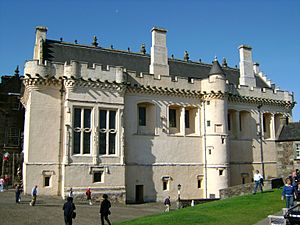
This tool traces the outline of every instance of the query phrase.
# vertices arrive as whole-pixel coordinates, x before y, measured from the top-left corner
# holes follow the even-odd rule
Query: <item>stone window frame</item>
[[[170,182],[172,181],[172,177],[167,175],[168,176],[163,176],[162,179],[162,190],[165,191],[170,191]],[[165,187],[166,184],[166,189]]]
[[[201,115],[199,106],[194,104],[184,104],[170,103],[167,107],[167,118],[168,130],[168,134],[173,136],[199,136],[201,132],[201,128],[199,127],[201,123],[200,121]],[[176,110],[175,117],[176,124],[172,124],[176,126],[175,127],[170,125],[170,110]],[[189,128],[186,127],[186,114],[187,110],[189,113]]]
[[[99,184],[101,184],[105,182],[105,173],[108,173],[108,168],[106,167],[101,166],[99,167],[90,167],[89,170],[89,174],[92,175],[91,180],[92,178],[92,183]],[[94,178],[94,174],[96,173],[101,173],[101,181],[95,181]]]
[[[99,156],[114,156],[118,155],[118,135],[119,131],[118,126],[119,122],[118,121],[119,116],[119,112],[118,108],[102,107],[98,107],[98,112],[99,116],[98,120],[97,129],[98,137],[97,150],[99,154]],[[100,153],[100,133],[105,134],[106,136],[106,145],[105,154]],[[102,111],[106,111],[106,124],[105,128],[100,128],[100,112]],[[109,136],[111,134],[115,134],[114,151],[114,153],[110,153]],[[115,121],[114,128],[110,128],[110,112],[113,112],[111,111],[115,112],[115,116],[114,123]]]
[[[294,143],[293,147],[294,145],[295,158],[296,160],[300,160],[300,141],[298,141],[294,142]]]
[[[158,112],[157,103],[151,100],[146,99],[144,100],[140,100],[136,102],[136,124],[137,130],[136,134],[139,135],[158,135],[158,130],[157,132],[158,127],[157,120],[159,117]],[[143,124],[140,123],[140,108],[143,108],[141,107],[145,108],[145,123]]]
[[[92,106],[86,106],[74,105],[72,111],[72,155],[85,155],[89,156],[92,155],[92,151],[93,139],[92,137],[93,123],[94,111]],[[90,135],[89,149],[89,153],[84,153],[84,135],[85,133],[89,133]],[[84,117],[85,111],[83,111],[87,109],[91,110],[90,111],[90,127],[84,127]],[[75,143],[75,133],[80,133],[80,142],[79,153],[76,153],[74,152],[75,148],[74,141]],[[75,127],[75,109],[79,109],[81,110],[80,127]]]
[[[199,189],[203,189],[203,185],[202,182],[203,184],[204,175],[197,175],[197,188]]]
[[[43,187],[47,188],[51,188],[52,187],[52,183],[53,175],[55,175],[55,172],[51,170],[43,170],[42,173]],[[46,178],[49,178],[49,185],[47,186],[45,185],[46,181]]]

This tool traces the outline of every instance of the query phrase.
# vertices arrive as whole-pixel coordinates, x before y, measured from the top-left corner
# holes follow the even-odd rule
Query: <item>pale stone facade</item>
[[[253,170],[264,168],[266,177],[277,177],[277,155],[275,143],[276,135],[287,118],[291,118],[291,111],[294,104],[293,95],[272,85],[252,60],[251,46],[240,46],[240,69],[229,68],[225,62],[220,66],[216,58],[212,64],[197,63],[187,60],[178,60],[168,57],[166,41],[166,30],[159,28],[153,28],[151,54],[127,52],[102,48],[94,41],[93,46],[73,44],[58,41],[46,40],[46,27],[37,27],[33,61],[26,61],[24,75],[25,89],[22,100],[26,109],[24,143],[24,191],[29,193],[33,185],[38,184],[41,194],[64,196],[71,186],[79,196],[89,186],[94,193],[107,193],[118,200],[130,202],[147,201],[160,201],[168,195],[173,199],[177,198],[179,184],[181,185],[180,198],[188,199],[211,198],[219,197],[219,190],[234,185],[251,182]],[[261,130],[262,140],[259,139]]]

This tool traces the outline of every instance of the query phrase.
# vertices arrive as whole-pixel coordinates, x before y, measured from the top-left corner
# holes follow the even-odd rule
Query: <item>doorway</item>
[[[144,195],[143,192],[144,192],[143,189],[143,185],[136,185],[135,191],[136,195],[135,197],[136,203],[142,203],[144,202],[143,195]]]

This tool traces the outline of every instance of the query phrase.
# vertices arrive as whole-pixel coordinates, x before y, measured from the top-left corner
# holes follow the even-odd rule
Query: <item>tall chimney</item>
[[[152,38],[151,57],[151,63],[149,67],[150,73],[150,74],[154,74],[154,77],[158,77],[160,75],[169,75],[168,55],[167,51],[166,42],[166,36],[167,30],[160,28],[155,27],[151,30],[152,34]]]
[[[33,59],[35,60],[39,60],[40,63],[44,62],[43,61],[43,45],[46,39],[47,27],[39,26],[37,26],[36,29],[36,37],[34,49],[34,54]]]
[[[254,75],[253,66],[252,53],[252,49],[250,46],[242,45],[239,47],[240,59],[240,74],[239,83],[240,85],[244,85],[252,87],[256,87],[256,80]]]

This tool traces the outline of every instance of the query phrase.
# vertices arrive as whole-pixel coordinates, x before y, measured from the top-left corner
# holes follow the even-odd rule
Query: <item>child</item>
[[[286,180],[286,184],[283,189],[282,194],[281,200],[282,199],[283,201],[285,196],[286,200],[286,208],[290,208],[290,207],[294,206],[294,199],[295,193],[295,189],[292,185],[292,182],[290,178],[287,178]]]
[[[91,196],[91,191],[89,187],[86,192],[87,200],[89,201],[89,205],[92,205]]]

